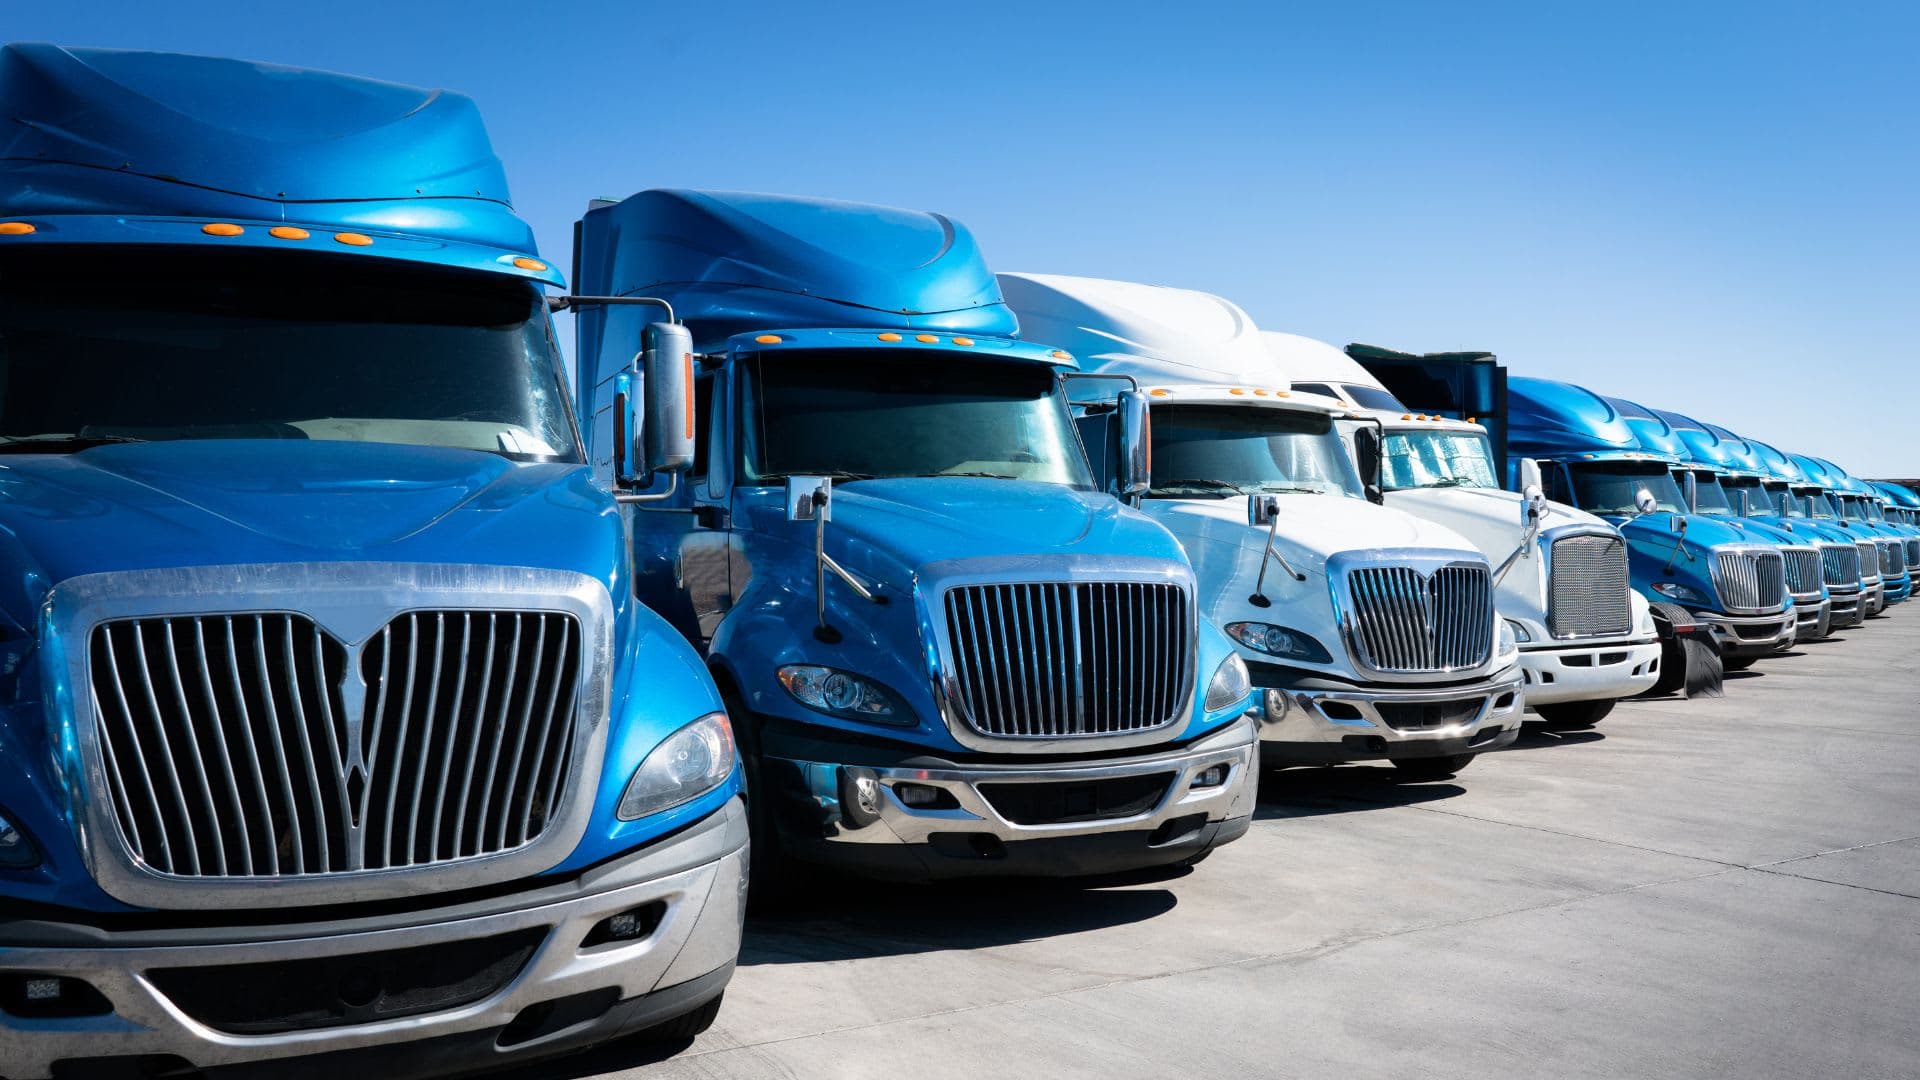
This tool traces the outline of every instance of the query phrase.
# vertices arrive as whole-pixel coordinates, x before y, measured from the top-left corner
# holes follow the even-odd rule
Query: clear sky
[[[1489,348],[1517,373],[1569,379],[1839,461],[1857,474],[1920,476],[1920,375],[1911,323],[1920,309],[1920,5],[1908,3],[1047,3],[570,2],[193,3],[0,0],[0,32],[8,39],[222,54],[457,89],[479,100],[517,198],[549,256],[567,265],[571,224],[589,197],[663,186],[775,191],[941,210],[971,225],[997,269],[1096,275],[1205,289],[1235,299],[1266,328],[1414,350]]]

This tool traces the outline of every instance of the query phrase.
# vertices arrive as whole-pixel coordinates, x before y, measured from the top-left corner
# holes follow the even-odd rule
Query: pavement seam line
[[[1858,890],[1883,895],[1920,901],[1920,895],[1879,888],[1788,871],[1771,869],[1764,867],[1749,868],[1760,873]]]
[[[1020,1006],[1118,986],[1132,985],[1252,964],[1329,954],[1369,943],[1554,908],[1578,902],[1628,894],[1643,889],[1707,879],[1750,868],[1718,863],[1720,869],[1561,897],[1536,904],[1341,939],[1275,953],[1267,953],[1144,975],[1119,977],[1033,996],[977,1003],[861,1024],[849,1025],[706,1050],[684,1052],[675,1059],[682,1060],[770,1046],[1001,1007]]]
[[[1755,864],[1754,869],[1765,869],[1829,855],[1842,854],[1869,849],[1889,844],[1902,843],[1920,839],[1920,835],[1916,835],[1871,842],[1823,851],[1767,863]]]

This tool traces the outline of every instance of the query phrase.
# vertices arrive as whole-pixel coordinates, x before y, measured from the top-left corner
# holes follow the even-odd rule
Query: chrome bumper
[[[1877,615],[1883,612],[1887,605],[1887,600],[1884,583],[1877,579],[1865,584],[1862,591],[1862,603],[1866,615]]]
[[[1314,749],[1316,759],[1326,759],[1328,752],[1352,744],[1356,737],[1380,747],[1353,753],[1352,758],[1372,757],[1424,743],[1456,742],[1464,738],[1472,750],[1492,741],[1495,733],[1510,727],[1517,733],[1523,712],[1523,673],[1517,664],[1486,680],[1449,687],[1332,686],[1311,680],[1288,688],[1268,688],[1264,694],[1259,738],[1279,756],[1286,757],[1287,747]],[[1479,704],[1469,719],[1439,727],[1404,729],[1393,725],[1386,706],[1413,706],[1476,700]]]
[[[0,973],[31,973],[85,980],[112,1006],[107,1015],[32,1020],[0,1012],[0,1073],[22,1080],[51,1076],[58,1062],[65,1069],[103,1067],[100,1060],[126,1056],[172,1056],[197,1069],[348,1051],[406,1053],[412,1043],[449,1036],[468,1047],[468,1059],[444,1067],[484,1068],[552,1052],[569,1030],[501,1048],[483,1033],[503,1028],[532,1007],[575,995],[604,993],[608,1002],[625,1002],[730,970],[738,951],[744,912],[747,860],[745,808],[737,798],[713,816],[721,820],[661,846],[597,868],[582,879],[580,893],[555,902],[439,921],[433,910],[391,917],[392,927],[302,936],[263,927],[254,935],[230,928],[205,931],[210,942],[181,941],[186,932],[124,932],[105,936],[113,945],[58,947],[11,944],[0,934]],[[489,937],[524,930],[546,931],[521,970],[496,991],[471,1004],[376,1022],[314,1027],[266,1035],[235,1035],[196,1019],[159,989],[150,971],[212,966],[258,965],[403,950]],[[609,917],[653,904],[665,905],[652,933],[632,941],[584,945],[589,932]],[[689,855],[673,848],[688,843],[702,844],[702,863],[686,866]]]
[[[1210,823],[1251,816],[1254,806],[1254,730],[1251,720],[1240,719],[1194,744],[1172,751],[1115,762],[987,764],[932,768],[853,765],[771,758],[787,776],[797,776],[809,808],[823,825],[820,837],[828,848],[929,845],[937,837],[1008,844],[1036,840],[1060,840],[1120,833],[1150,832],[1201,815]],[[1089,820],[1025,823],[1010,819],[982,789],[982,785],[1085,785],[1103,781],[1150,777],[1167,774],[1167,788],[1150,807],[1135,813]],[[1215,766],[1226,766],[1226,775],[1218,782],[1195,788],[1195,780]]]
[[[1657,681],[1661,646],[1657,638],[1624,642],[1540,645],[1530,648],[1523,644],[1519,663],[1525,680],[1524,695],[1527,706],[1561,702],[1630,697],[1646,690]]]
[[[1761,616],[1734,616],[1717,613],[1693,613],[1696,622],[1709,628],[1723,653],[1739,656],[1763,655],[1791,645],[1796,639],[1798,619],[1792,608],[1777,614]]]
[[[1805,600],[1794,598],[1794,611],[1796,619],[1796,640],[1809,640],[1825,636],[1830,629],[1832,618],[1832,603],[1830,598],[1824,596],[1816,600]]]
[[[1861,593],[1857,590],[1850,593],[1829,593],[1830,630],[1845,628],[1859,625],[1864,617],[1864,610]]]

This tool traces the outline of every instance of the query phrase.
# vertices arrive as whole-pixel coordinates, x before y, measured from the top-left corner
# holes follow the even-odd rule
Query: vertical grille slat
[[[1810,547],[1800,548],[1783,548],[1787,591],[1797,599],[1816,602],[1823,589],[1822,553]]]
[[[1827,587],[1857,588],[1861,585],[1859,549],[1851,544],[1833,543],[1820,545],[1820,556],[1823,579]]]
[[[441,611],[397,615],[368,639],[354,672],[347,646],[301,614],[261,613],[124,618],[93,626],[86,657],[108,799],[127,852],[155,873],[189,878],[247,878],[334,875],[447,862],[509,851],[539,838],[568,787],[584,648],[573,616],[547,612]],[[346,695],[346,682],[356,674],[367,692]]]
[[[1714,584],[1723,607],[1730,613],[1770,613],[1778,610],[1787,602],[1785,560],[1780,550],[1738,550],[1716,552],[1713,570]]]
[[[1479,666],[1491,658],[1493,610],[1490,574],[1484,565],[1451,564],[1425,574],[1410,566],[1355,567],[1346,573],[1346,591],[1351,602],[1350,637],[1363,663],[1376,671],[1396,673],[1444,672]]]
[[[1010,738],[1070,738],[1132,733],[1161,727],[1177,719],[1192,688],[1188,607],[1184,587],[1155,582],[1043,582],[955,586],[946,592],[944,604],[953,705],[967,724],[983,735]]]

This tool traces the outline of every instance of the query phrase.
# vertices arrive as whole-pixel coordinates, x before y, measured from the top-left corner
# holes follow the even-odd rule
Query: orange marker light
[[[935,343],[939,340],[936,335],[928,334],[918,334],[915,338],[916,341],[923,343]]]
[[[269,235],[283,240],[303,240],[311,237],[309,231],[301,228],[289,226],[279,226],[268,229]]]
[[[538,272],[548,270],[547,264],[535,259],[524,257],[515,257],[512,261],[512,265],[519,269]]]
[[[230,237],[242,235],[245,231],[240,225],[229,223],[210,223],[202,226],[201,230],[204,234],[221,237]]]
[[[754,339],[756,343],[765,344],[773,344],[781,342],[783,340],[779,335],[771,334],[763,334],[758,336]]]
[[[1150,396],[1157,397],[1165,397],[1169,396],[1169,391],[1161,388],[1156,388],[1149,391]]]
[[[961,346],[972,346],[974,343],[973,339],[962,337],[956,337],[952,339],[953,344]]]
[[[0,235],[27,235],[35,233],[37,230],[35,226],[29,223],[16,221],[0,222]]]
[[[1050,354],[1052,358],[1063,360],[1072,360],[1071,354],[1063,350],[1053,350]]]
[[[358,247],[371,246],[373,242],[372,238],[364,234],[349,232],[336,233],[333,238],[338,242],[345,245]]]
[[[1246,392],[1243,388],[1234,387],[1229,389],[1229,394],[1237,396],[1244,396]]]
[[[1253,392],[1255,396],[1265,397],[1269,395],[1268,390],[1256,388]]]
[[[899,342],[903,340],[902,335],[892,332],[886,332],[877,335],[878,340],[886,342]]]

